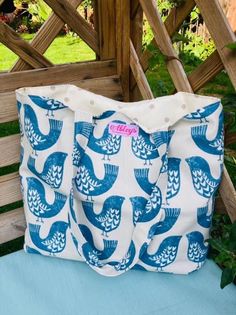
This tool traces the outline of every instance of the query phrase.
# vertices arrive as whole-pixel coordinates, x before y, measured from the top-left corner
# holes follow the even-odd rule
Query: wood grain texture
[[[97,1],[97,5],[96,7],[98,11],[97,13],[98,19],[99,39],[100,59],[102,60],[106,60],[115,58],[116,54],[116,32],[115,25],[116,27],[115,12],[115,1],[117,0],[99,0]]]
[[[153,97],[152,91],[151,90],[144,72],[140,64],[138,56],[133,45],[132,41],[130,39],[130,64],[133,74],[134,77],[136,81],[141,94],[143,99],[152,99]]]
[[[174,34],[180,27],[185,19],[195,6],[195,1],[193,0],[186,0],[182,6],[173,8],[170,12],[170,13],[165,22],[165,26],[168,33],[171,38]],[[143,53],[140,60],[141,64],[145,73],[149,66],[148,62],[152,55],[150,51],[146,49]],[[154,38],[151,42],[154,45],[156,45],[156,42]]]
[[[0,93],[0,123],[4,123],[17,120],[18,119],[18,115],[16,103],[16,96],[14,92],[8,92],[4,93]]]
[[[130,35],[132,43],[136,53],[139,59],[142,54],[142,47],[143,25],[143,11],[141,6],[139,2],[139,0],[134,0],[132,1],[131,2],[131,12],[130,17],[131,15],[130,28]],[[130,75],[130,101],[137,101],[142,99],[142,96],[139,89],[138,88],[134,90],[132,87],[136,86],[136,81],[134,77],[133,72],[131,72]]]
[[[54,13],[52,13],[48,19],[45,22],[36,34],[30,44],[33,47],[39,52],[43,54],[51,44],[55,38],[57,36],[64,25],[64,22]],[[12,68],[11,72],[26,70],[33,68],[21,59],[19,59]],[[82,2],[84,0],[71,0],[70,2],[73,7],[75,8],[79,6]]]
[[[225,166],[224,167],[222,179],[222,181],[219,190],[220,193],[223,201],[225,205],[226,209],[231,220],[233,223],[236,219],[236,192],[227,170]]]
[[[153,31],[154,37],[158,47],[164,56],[168,59],[167,63],[167,67],[168,71],[177,90],[178,91],[192,92],[192,89],[188,80],[187,76],[185,72],[182,63],[178,59],[178,57],[174,49],[169,35],[157,9],[155,0],[146,1],[144,0],[139,0],[148,21]]]
[[[214,40],[217,50],[227,72],[235,88],[236,88],[236,63],[235,52],[234,52],[225,46],[236,41],[236,37],[224,13],[218,0],[204,1],[206,0],[195,0],[196,3],[202,15],[204,20],[213,40]]]
[[[121,79],[121,83],[123,92],[124,101],[129,101],[129,81],[130,49],[129,45],[130,35],[130,0],[116,0],[116,44],[117,54],[116,52],[117,58],[117,72]]]
[[[13,91],[18,88],[28,86],[35,86],[56,84],[69,83],[75,82],[84,79],[88,79],[100,77],[104,77],[111,76],[117,74],[116,69],[116,60],[111,60],[109,61],[104,61],[100,62],[96,61],[73,63],[75,64],[59,65],[54,67],[43,69],[30,70],[22,72],[6,73],[0,74],[0,92],[6,92]]]
[[[20,136],[18,133],[17,135],[13,135],[5,137],[0,138],[0,153],[1,151],[0,158],[0,167],[4,167],[19,162],[20,154]]]
[[[21,58],[29,65],[34,68],[41,68],[50,67],[54,65],[48,60],[34,48],[26,41],[21,38],[11,27],[6,24],[2,22],[0,24],[0,42],[2,42],[5,46],[11,50]]]
[[[20,180],[18,172],[14,172],[16,173],[7,174],[9,175],[0,176],[0,207],[8,204],[13,203],[22,199],[20,188]]]
[[[111,76],[107,77],[90,79],[86,80],[74,80],[66,82],[70,83],[82,88],[104,96],[113,99],[122,101],[123,99],[122,90],[120,81],[119,76]],[[17,112],[15,92],[10,92],[6,93],[0,93],[0,122],[6,122],[13,121],[18,119]],[[12,156],[11,160],[15,160],[17,158],[14,156]],[[5,161],[5,158],[2,159]]]
[[[201,64],[188,76],[189,81],[194,91],[195,92],[202,88],[205,84],[211,80],[224,69],[224,66],[218,52],[216,51],[215,51]]]
[[[0,244],[2,244],[15,239],[24,235],[24,230],[25,232],[26,226],[25,217],[23,208],[19,208],[2,214],[0,214]]]
[[[54,12],[58,17],[72,28],[72,30],[76,32],[81,38],[83,40],[99,55],[98,35],[97,33],[85,19],[81,17],[81,16],[76,10],[70,3],[68,0],[45,0],[46,3],[52,8]]]

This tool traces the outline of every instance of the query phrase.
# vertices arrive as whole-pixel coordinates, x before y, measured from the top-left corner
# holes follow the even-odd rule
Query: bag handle
[[[151,237],[149,232],[151,227],[155,224],[159,222],[162,216],[161,212],[162,198],[161,191],[158,186],[160,178],[164,176],[167,182],[167,173],[160,173],[165,161],[162,157],[167,154],[170,134],[168,130],[156,132],[151,135],[159,153],[159,158],[161,162],[157,181],[153,186],[152,191],[142,214],[138,219],[134,228],[129,246],[126,253],[122,259],[118,261],[108,261],[104,262],[99,258],[99,254],[93,245],[91,237],[87,237],[76,219],[75,211],[73,207],[73,191],[71,192],[70,201],[70,207],[69,222],[73,226],[72,230],[76,230],[76,236],[72,234],[73,239],[79,253],[91,268],[101,275],[112,276],[117,276],[122,274],[133,267],[138,262],[140,257],[145,249],[151,241]],[[154,212],[154,217],[144,222],[143,217],[146,213],[150,213]],[[88,140],[84,146],[84,151],[88,141]],[[81,204],[81,210],[82,208],[82,202]]]

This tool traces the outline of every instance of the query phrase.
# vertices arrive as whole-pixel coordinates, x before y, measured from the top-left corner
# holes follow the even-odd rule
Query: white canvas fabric
[[[30,253],[35,253],[69,259],[84,260],[98,273],[108,276],[117,276],[132,268],[145,270],[185,274],[200,268],[205,261],[208,247],[205,241],[209,236],[215,194],[220,182],[223,164],[223,121],[222,106],[219,99],[187,93],[181,93],[133,103],[125,103],[112,100],[81,89],[71,85],[56,85],[43,87],[23,88],[16,91],[21,131],[21,161],[20,172],[27,227],[25,235],[25,250]]]

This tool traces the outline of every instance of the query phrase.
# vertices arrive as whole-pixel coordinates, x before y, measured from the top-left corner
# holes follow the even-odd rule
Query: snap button
[[[93,105],[94,105],[94,100],[90,100],[90,104]]]
[[[65,97],[64,100],[65,102],[69,102],[71,100],[67,97]]]
[[[150,109],[153,109],[154,108],[154,104],[152,102],[149,106]]]
[[[187,105],[186,107],[186,104],[183,104],[181,105],[182,109],[186,109]]]

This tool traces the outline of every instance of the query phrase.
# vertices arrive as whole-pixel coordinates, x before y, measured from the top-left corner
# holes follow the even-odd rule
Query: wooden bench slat
[[[0,244],[2,244],[15,239],[24,235],[24,233],[26,226],[25,218],[23,208],[19,208],[2,214],[0,214]]]
[[[20,151],[20,135],[19,134],[15,135],[0,138],[0,153],[1,151],[0,158],[0,167],[4,167],[8,165],[9,165],[20,162],[19,161]]]
[[[53,84],[64,84],[80,80],[96,78],[112,76],[117,74],[116,69],[116,60],[109,60],[107,61],[100,61],[82,62],[71,64],[60,65],[49,68],[29,70],[22,72],[6,73],[0,74],[0,92],[9,92],[21,87],[32,86],[48,85]]]
[[[82,80],[76,81],[78,80],[68,82],[84,89],[89,90],[97,94],[100,94],[109,98],[117,100],[122,100],[122,91],[119,78],[118,76],[111,76],[109,77],[99,78],[87,80]],[[0,123],[8,122],[13,121],[18,119],[18,115],[16,105],[16,101],[15,92],[10,92],[6,93],[0,93]]]
[[[0,177],[0,207],[9,204],[13,203],[22,199],[22,197],[20,189],[20,178],[18,172],[13,172],[15,173],[8,174]]]

